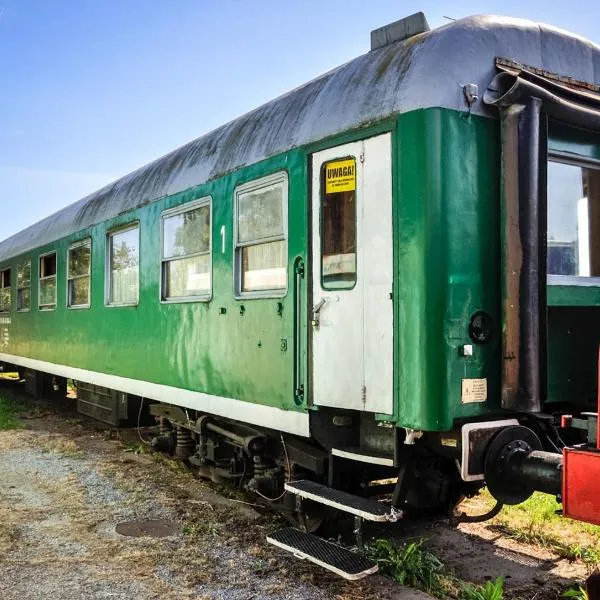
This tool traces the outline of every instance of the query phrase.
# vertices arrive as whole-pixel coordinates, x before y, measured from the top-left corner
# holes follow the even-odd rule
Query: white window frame
[[[233,228],[234,286],[234,297],[238,299],[259,298],[281,298],[287,295],[289,283],[288,264],[288,214],[289,180],[287,171],[279,171],[279,172],[244,183],[235,187],[234,192]],[[282,234],[248,242],[238,243],[238,218],[239,198],[242,194],[279,184],[283,186],[282,203],[282,210],[283,230]],[[284,240],[286,261],[285,267],[286,275],[285,288],[251,291],[242,291],[242,248],[247,247]]]
[[[213,219],[212,196],[205,196],[196,200],[166,210],[161,213],[160,224],[160,276],[159,299],[162,304],[168,304],[192,302],[210,302],[212,298],[213,284],[213,257],[212,253],[213,245],[213,237],[212,233]],[[209,206],[209,247],[208,251],[200,252],[168,258],[164,258],[164,223],[165,219],[182,214],[205,206]],[[192,257],[209,255],[210,263],[210,290],[205,294],[194,296],[173,297],[169,298],[166,295],[167,288],[166,281],[166,264],[173,261]]]
[[[70,245],[67,250],[67,260],[66,269],[67,273],[66,277],[67,283],[67,297],[66,304],[68,309],[89,309],[91,305],[91,281],[92,259],[92,241],[91,237],[89,237],[78,241]],[[90,260],[87,274],[71,277],[70,270],[70,256],[71,250],[83,247],[88,245],[90,252]],[[82,279],[87,277],[89,281],[87,303],[81,304],[72,304],[71,300],[72,296],[71,291],[71,282],[77,279]]]
[[[43,312],[56,310],[58,297],[58,255],[56,250],[54,250],[49,252],[39,255],[38,260],[38,309]],[[41,295],[42,281],[54,278],[56,283],[55,288],[55,300],[53,305],[42,305],[41,300]],[[52,255],[56,256],[55,257],[56,270],[54,275],[42,277],[41,263],[42,259]]]
[[[7,310],[0,309],[0,314],[7,314],[12,312],[13,304],[13,297],[12,293],[13,281],[13,270],[11,266],[6,266],[0,270],[0,289],[8,289],[4,287],[4,274],[6,271],[10,271],[10,285],[8,288],[10,292],[9,307]]]
[[[130,307],[139,305],[140,291],[141,238],[141,226],[139,220],[106,232],[105,274],[105,307]],[[133,302],[111,302],[110,298],[111,290],[111,240],[115,235],[135,229],[138,231],[138,254],[137,277],[138,281],[137,292],[137,299]]]
[[[548,150],[547,162],[555,162],[570,165],[577,167],[591,169],[600,171],[600,160],[591,158],[581,155],[577,156],[554,150]],[[563,275],[547,274],[547,285],[552,286],[564,286],[595,287],[600,286],[600,276]]]
[[[27,259],[17,265],[17,269],[16,302],[16,312],[22,313],[26,313],[31,311],[32,299],[31,295],[32,283],[33,272],[32,263],[31,259]],[[19,268],[29,263],[30,277],[29,282],[29,286],[19,287],[18,278]],[[23,290],[28,288],[30,292],[29,308],[21,308],[19,305],[19,291]]]

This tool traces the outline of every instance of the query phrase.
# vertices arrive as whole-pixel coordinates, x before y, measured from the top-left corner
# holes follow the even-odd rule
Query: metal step
[[[401,512],[374,500],[358,496],[309,480],[300,480],[284,484],[285,490],[300,497],[323,504],[371,521],[384,522],[394,522],[403,516]]]
[[[349,580],[358,580],[376,572],[378,568],[377,563],[349,550],[310,534],[291,527],[287,527],[267,536],[267,542],[292,553],[299,559],[306,559]]]
[[[377,465],[393,467],[394,465],[394,458],[391,456],[357,447],[342,447],[340,448],[332,448],[331,453],[334,456],[351,460]]]

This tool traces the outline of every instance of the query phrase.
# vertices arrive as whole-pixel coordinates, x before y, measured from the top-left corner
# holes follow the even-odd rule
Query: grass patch
[[[498,577],[495,581],[489,581],[482,585],[464,584],[462,586],[462,591],[459,597],[463,600],[503,600],[504,596],[504,581],[502,577]]]
[[[380,571],[393,579],[399,584],[417,588],[429,593],[441,592],[443,564],[436,556],[423,548],[424,539],[409,543],[399,548],[394,546],[388,539],[378,539],[369,548],[369,556],[378,563]]]
[[[23,423],[18,416],[26,410],[25,406],[9,394],[5,393],[0,393],[0,430],[6,430],[15,429],[23,427]]]
[[[388,539],[377,539],[367,549],[367,555],[378,563],[380,572],[390,577],[399,584],[419,589],[430,594],[439,599],[478,600],[504,600],[504,583],[501,577],[481,585],[472,584],[460,580],[447,570],[442,562],[432,553],[425,548],[423,538],[400,547],[394,546]]]
[[[562,594],[562,597],[567,598],[571,598],[577,600],[589,600],[588,594],[584,588],[580,586],[576,588],[571,588]]]
[[[491,521],[490,527],[517,541],[549,549],[560,557],[570,560],[582,560],[591,570],[600,565],[600,527],[582,522],[570,520],[560,516],[561,506],[553,496],[535,492],[527,501],[515,506],[505,506],[499,515]],[[481,509],[481,503],[491,507],[494,501],[488,492],[484,491],[479,497],[469,502],[479,503],[479,508],[468,508],[469,512]]]

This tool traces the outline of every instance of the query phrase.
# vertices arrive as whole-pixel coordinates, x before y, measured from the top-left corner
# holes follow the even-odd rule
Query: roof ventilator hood
[[[414,36],[431,30],[423,12],[418,12],[414,14],[379,28],[371,32],[371,50],[376,50],[390,44],[408,39]]]

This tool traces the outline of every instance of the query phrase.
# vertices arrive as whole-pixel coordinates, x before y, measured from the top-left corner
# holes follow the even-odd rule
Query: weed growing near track
[[[423,548],[424,539],[410,543],[400,548],[395,547],[389,540],[377,539],[368,550],[371,558],[377,561],[380,571],[389,576],[400,584],[417,588],[429,593],[435,593],[441,590],[443,564],[436,556]]]
[[[561,506],[553,496],[535,492],[528,500],[521,504],[513,506],[505,506],[497,517],[490,521],[486,527],[519,542],[548,549],[562,558],[572,561],[579,560],[583,562],[590,573],[600,565],[600,527],[582,522],[571,520],[560,515]],[[466,501],[461,507],[471,514],[480,514],[491,508],[495,502],[486,489],[479,495]]]
[[[561,505],[557,503],[554,497],[546,494],[537,493],[520,505],[505,507],[493,523],[501,532],[518,541],[538,545],[551,550],[563,558],[570,560],[581,560],[592,570],[600,564],[600,527],[563,518],[560,514]]]
[[[502,600],[504,597],[504,581],[500,576],[494,581],[487,581],[484,585],[462,584],[462,588],[461,595],[458,597],[462,600]]]
[[[442,562],[432,553],[423,547],[425,541],[421,539],[396,548],[389,540],[377,539],[368,549],[368,555],[378,563],[380,571],[400,584],[419,589],[428,593],[440,599],[455,598],[459,600],[504,600],[504,583],[502,578],[487,582],[483,585],[477,585],[464,582],[458,579],[446,570]]]
[[[563,593],[562,597],[566,598],[570,598],[576,600],[589,600],[587,593],[583,587],[580,586],[576,588],[572,588]]]
[[[23,423],[19,418],[20,414],[25,411],[25,407],[19,401],[14,398],[12,394],[3,390],[0,390],[0,430],[6,430],[15,429],[23,427]]]

